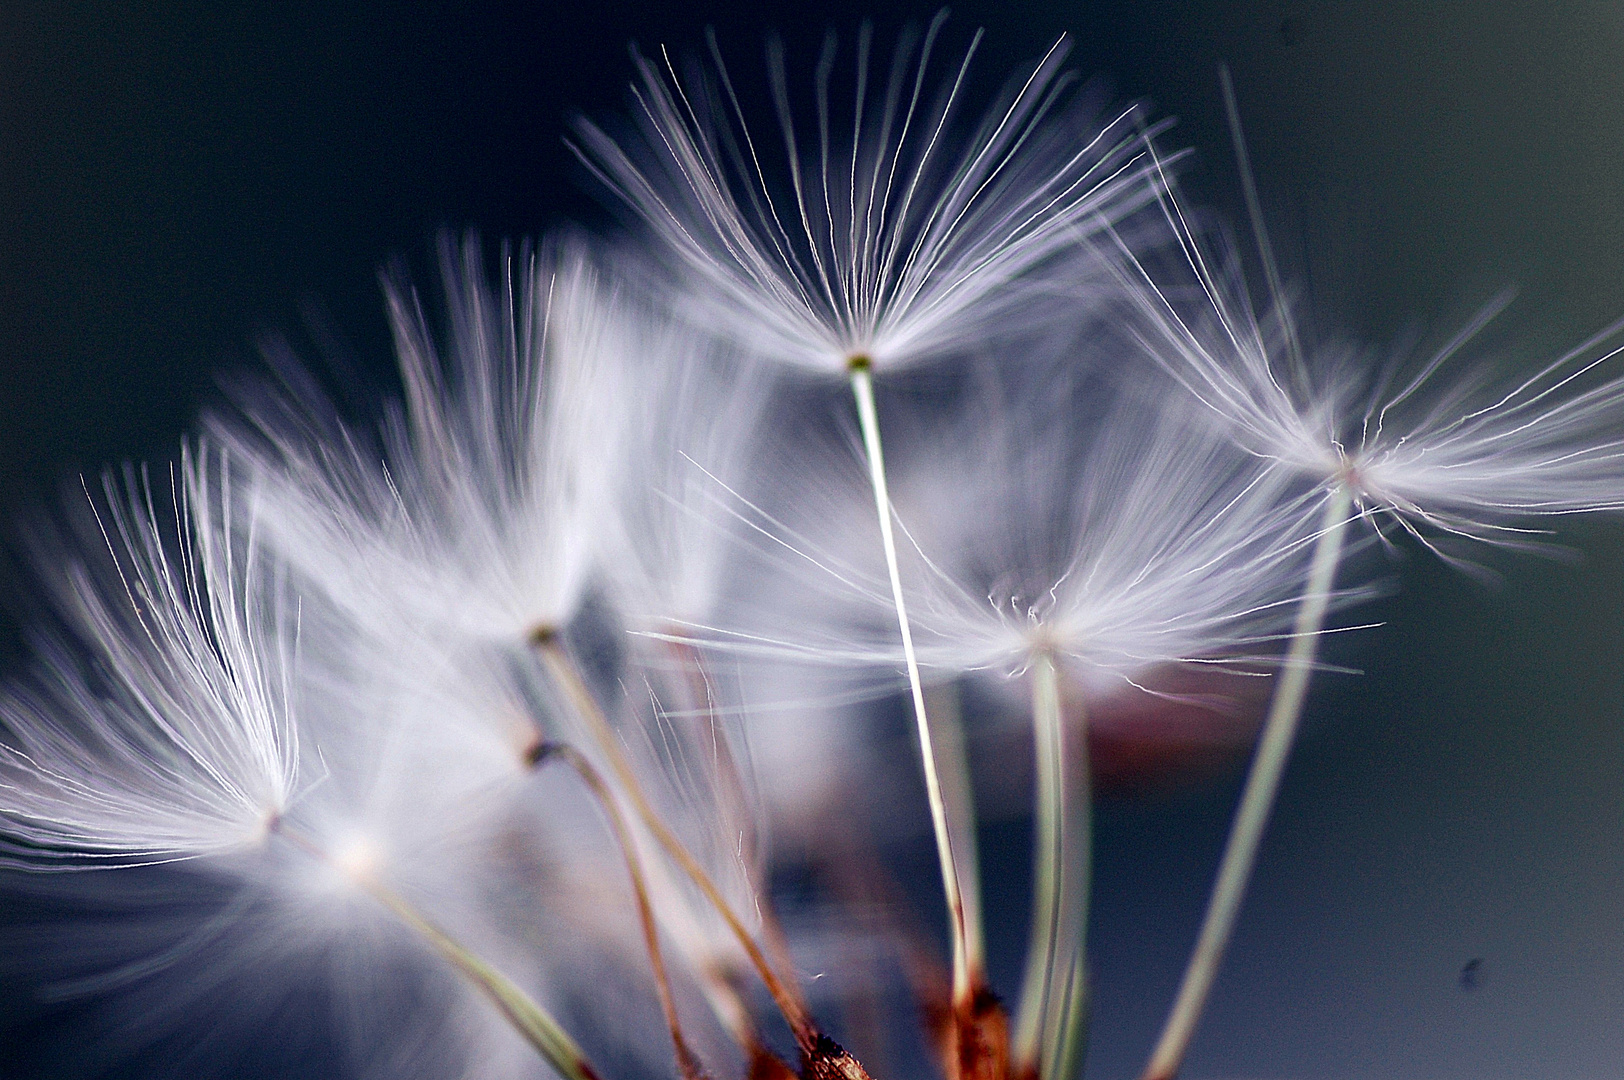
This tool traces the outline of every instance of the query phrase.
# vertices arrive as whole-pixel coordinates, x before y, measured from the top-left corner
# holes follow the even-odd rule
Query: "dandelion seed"
[[[1440,546],[1440,539],[1459,538],[1513,547],[1530,546],[1530,519],[1624,508],[1624,435],[1624,376],[1599,381],[1602,367],[1624,350],[1622,319],[1528,375],[1497,382],[1490,378],[1495,357],[1467,358],[1474,339],[1511,300],[1509,292],[1496,297],[1442,346],[1406,373],[1402,364],[1373,365],[1344,348],[1304,352],[1287,301],[1276,295],[1272,309],[1259,316],[1247,300],[1236,263],[1214,257],[1186,225],[1183,212],[1170,188],[1162,208],[1196,286],[1196,304],[1177,302],[1178,290],[1129,252],[1124,261],[1138,275],[1124,291],[1141,317],[1137,330],[1145,350],[1209,409],[1240,446],[1261,460],[1303,477],[1326,493],[1345,488],[1357,512],[1379,526],[1390,521],[1456,566],[1468,564]]]
[[[207,459],[215,450],[204,444],[184,449],[166,495],[156,492],[143,471],[105,476],[100,498],[91,497],[95,547],[59,573],[42,562],[61,554],[56,542],[38,549],[62,629],[35,640],[40,659],[33,677],[9,691],[0,707],[0,803],[5,863],[33,868],[131,865],[221,853],[262,843],[298,792],[300,747],[291,708],[298,650],[298,609],[277,568],[252,534],[242,543],[231,535],[243,509],[229,483],[211,484]]]
[[[1080,938],[1086,904],[1087,793],[1071,787],[1086,768],[1085,746],[1062,731],[1057,677],[1069,685],[1066,711],[1075,722],[1085,698],[1144,688],[1145,675],[1172,664],[1271,664],[1287,626],[1307,551],[1312,502],[1291,496],[1291,482],[1238,450],[1165,387],[1112,392],[1044,371],[1013,396],[1001,381],[965,394],[956,416],[933,408],[926,433],[906,440],[910,453],[898,490],[902,577],[921,662],[927,670],[1024,677],[1032,686],[1040,756],[1038,895],[1026,992],[1013,1031],[1012,1060],[1047,1075],[1060,1066],[1078,1016]],[[853,559],[873,546],[852,491],[835,483],[841,465],[797,454],[778,487],[794,491],[799,516],[814,523],[811,538],[760,510],[774,548],[799,564],[789,581],[810,565],[827,569],[820,596],[780,599],[796,621],[792,628],[702,631],[715,647],[748,655],[892,669],[904,659],[881,623],[891,599],[883,578]],[[967,883],[961,890],[969,908],[975,893]]]
[[[1171,185],[1158,186],[1160,206],[1194,288],[1195,303],[1174,300],[1183,290],[1149,271],[1142,259],[1117,242],[1125,264],[1124,292],[1141,319],[1138,332],[1146,351],[1201,401],[1241,447],[1279,470],[1305,479],[1323,502],[1323,519],[1288,658],[1224,854],[1208,914],[1170,1016],[1145,1073],[1147,1080],[1168,1080],[1182,1061],[1235,920],[1306,696],[1315,647],[1351,517],[1396,525],[1455,566],[1478,569],[1445,549],[1447,541],[1470,540],[1511,547],[1531,547],[1528,523],[1532,518],[1624,508],[1624,376],[1597,383],[1597,368],[1623,351],[1624,319],[1526,377],[1495,385],[1480,366],[1453,376],[1474,337],[1510,300],[1499,296],[1408,376],[1391,365],[1373,380],[1346,356],[1307,350],[1298,335],[1263,226],[1229,75],[1220,78],[1272,307],[1261,316],[1252,307],[1235,261],[1215,258],[1192,232]]]
[[[31,870],[109,868],[201,858],[268,884],[286,861],[268,849],[278,839],[290,841],[306,861],[377,900],[484,993],[533,1045],[572,1080],[592,1080],[591,1069],[564,1031],[524,993],[384,884],[387,855],[367,833],[332,834],[331,843],[317,843],[288,820],[309,812],[305,799],[322,778],[301,787],[300,771],[309,766],[294,715],[295,701],[307,689],[299,661],[303,607],[293,598],[285,569],[263,550],[252,507],[240,503],[223,450],[206,444],[184,448],[165,500],[141,471],[106,477],[101,498],[91,498],[86,558],[51,580],[61,631],[37,642],[44,659],[34,678],[0,702],[0,863]],[[302,873],[278,884],[302,889],[322,891],[319,874]]]
[[[214,427],[256,476],[268,538],[294,567],[365,624],[443,627],[474,639],[521,642],[534,628],[565,626],[578,606],[603,540],[604,519],[614,499],[624,411],[614,405],[626,355],[637,352],[642,318],[631,303],[613,291],[576,245],[508,258],[501,288],[487,285],[477,243],[445,240],[440,250],[451,332],[442,347],[429,330],[415,294],[399,279],[388,282],[389,311],[406,393],[405,407],[384,428],[385,468],[380,468],[365,439],[342,430],[315,444],[305,436],[329,406],[319,400],[259,401],[249,408],[257,433],[218,419]]]
[[[1041,392],[1009,402],[1003,390],[973,394],[957,423],[940,416],[917,454],[918,466],[899,486],[899,516],[908,536],[906,583],[920,660],[928,669],[1023,677],[1031,684],[1038,781],[1035,907],[1027,974],[1010,1050],[1015,1067],[1050,1076],[1074,1018],[1073,969],[1081,970],[1088,859],[1087,790],[1069,790],[1067,780],[1087,776],[1086,739],[1062,731],[1060,677],[1073,687],[1070,712],[1082,714],[1085,700],[1128,687],[1145,693],[1145,675],[1171,664],[1269,664],[1292,616],[1291,602],[1300,581],[1312,504],[1290,494],[1290,480],[1260,466],[1178,400],[1119,392],[1100,405],[1099,389],[1068,393],[1055,378],[1044,378]],[[877,605],[875,592],[846,592],[832,623],[872,625],[853,605]],[[895,664],[899,658],[875,630],[866,638],[872,662]],[[1105,418],[1076,420],[1084,401],[1093,401]],[[851,540],[834,540],[831,547],[849,551]]]
[[[883,92],[869,98],[871,31],[858,34],[851,132],[839,146],[833,140],[829,87],[835,60],[834,40],[827,42],[816,76],[817,159],[807,162],[798,146],[781,45],[769,46],[769,76],[783,139],[790,196],[777,195],[713,37],[714,76],[682,81],[666,58],[666,74],[639,56],[642,140],[629,150],[586,121],[579,126],[583,159],[690,271],[698,286],[678,306],[769,360],[850,379],[859,415],[906,663],[953,934],[955,1000],[968,1003],[980,974],[968,970],[969,941],[930,733],[895,562],[881,441],[870,370],[888,371],[964,345],[996,320],[1009,318],[1029,300],[1033,274],[1073,248],[1078,231],[1128,211],[1146,192],[1136,181],[1134,141],[1126,137],[1128,114],[1096,128],[1092,111],[1068,103],[1062,38],[1005,101],[991,109],[974,135],[962,143],[950,131],[974,44],[935,108],[921,109],[927,71],[944,16],[936,17],[915,58],[912,38],[899,41]]]
[[[921,42],[911,33],[900,37],[883,87],[871,69],[872,33],[866,26],[858,35],[849,130],[839,131],[830,91],[837,54],[831,37],[816,68],[816,153],[800,146],[781,43],[769,45],[768,74],[784,145],[775,153],[752,133],[732,77],[711,38],[713,70],[680,79],[663,49],[660,63],[637,56],[640,136],[622,144],[585,120],[578,125],[583,160],[690,272],[678,307],[707,329],[723,331],[765,358],[841,378],[858,357],[885,372],[964,345],[1033,303],[1033,274],[1071,253],[1079,231],[1092,234],[1099,219],[1115,220],[1148,199],[1129,111],[1102,124],[1063,68],[1068,46],[1064,37],[987,112],[971,136],[960,136],[956,122],[979,33],[930,106],[929,74],[945,14],[934,19]]]

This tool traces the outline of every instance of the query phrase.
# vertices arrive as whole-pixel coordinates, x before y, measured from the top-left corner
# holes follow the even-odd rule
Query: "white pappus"
[[[214,425],[260,485],[264,530],[291,564],[360,621],[445,627],[472,640],[520,641],[537,627],[561,628],[574,615],[600,553],[605,517],[614,501],[625,416],[616,388],[630,353],[644,346],[643,317],[589,259],[579,243],[561,242],[542,251],[503,252],[502,285],[494,290],[487,283],[477,242],[441,241],[441,274],[450,328],[445,347],[437,345],[415,293],[400,279],[387,281],[386,295],[406,397],[404,408],[385,425],[381,462],[366,438],[341,430],[318,443],[307,435],[327,403],[300,399],[250,404],[251,433],[229,420]]]
[[[681,78],[664,53],[659,62],[638,56],[639,134],[618,140],[588,121],[578,124],[583,160],[685,267],[677,309],[713,331],[720,330],[767,359],[841,378],[858,356],[884,371],[957,349],[1024,309],[1029,318],[1053,307],[1033,304],[1035,272],[1069,259],[1078,233],[1089,233],[1148,199],[1131,110],[1102,124],[1063,66],[1069,46],[1061,37],[1033,69],[1016,78],[969,135],[961,134],[957,115],[979,34],[933,98],[929,73],[945,12],[919,38],[903,34],[883,81],[871,70],[872,34],[866,26],[858,35],[852,98],[832,101],[835,41],[828,38],[815,75],[816,150],[809,154],[795,124],[781,44],[769,46],[768,75],[783,141],[753,134],[733,80],[712,38],[712,66]],[[849,128],[835,118],[837,108],[850,114]]]
[[[1165,273],[1119,242],[1122,294],[1135,314],[1135,332],[1146,354],[1186,387],[1246,451],[1329,490],[1345,487],[1358,511],[1378,527],[1390,520],[1457,565],[1471,565],[1436,546],[1435,538],[1457,537],[1511,546],[1527,544],[1531,518],[1624,508],[1624,376],[1603,377],[1606,364],[1624,350],[1624,319],[1608,326],[1564,354],[1505,379],[1492,374],[1511,365],[1474,347],[1474,340],[1511,300],[1509,291],[1494,298],[1429,355],[1380,361],[1347,347],[1313,347],[1302,339],[1260,224],[1257,235],[1272,303],[1262,312],[1253,305],[1237,257],[1193,232],[1171,183],[1163,180],[1160,210],[1177,256]]]
[[[287,589],[284,571],[251,529],[243,539],[232,532],[246,511],[229,482],[210,483],[209,457],[218,449],[204,443],[186,448],[165,492],[150,483],[143,469],[107,475],[79,532],[83,553],[62,566],[51,565],[61,548],[42,539],[36,548],[40,577],[47,583],[60,630],[36,636],[36,673],[9,690],[0,706],[0,800],[5,862],[34,866],[116,865],[187,858],[241,848],[262,841],[299,791],[300,745],[293,713],[298,661],[299,605]]]

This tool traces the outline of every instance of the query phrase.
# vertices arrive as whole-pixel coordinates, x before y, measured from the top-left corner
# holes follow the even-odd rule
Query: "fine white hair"
[[[654,348],[630,369],[620,407],[627,411],[624,477],[615,514],[609,515],[600,571],[613,605],[628,626],[636,630],[663,629],[673,622],[707,621],[723,596],[731,559],[738,554],[732,494],[754,483],[762,429],[776,403],[774,369],[741,357],[679,323],[661,325]]]
[[[1306,563],[1307,508],[1289,485],[1214,435],[1179,400],[1151,403],[1141,394],[1119,391],[1109,396],[1108,414],[1082,430],[1040,407],[1019,409],[1026,423],[956,427],[924,456],[907,492],[899,492],[899,513],[913,540],[913,590],[922,660],[950,670],[1018,671],[1039,651],[1050,651],[1085,684],[1111,689],[1165,663],[1264,660],[1278,654]]]
[[[900,456],[893,508],[902,538],[903,581],[921,664],[940,673],[1019,673],[1039,650],[1053,653],[1080,681],[1103,692],[1122,687],[1162,664],[1267,662],[1279,653],[1306,565],[1315,504],[1297,480],[1240,451],[1170,384],[1142,370],[1126,388],[1046,366],[1022,379],[982,378],[961,395],[956,409],[935,408]],[[856,483],[844,483],[835,463],[800,456],[784,467],[780,482],[805,509],[790,523],[761,512],[760,551],[773,565],[756,589],[795,597],[790,603],[759,606],[763,616],[692,627],[713,649],[849,666],[852,691],[902,660],[888,621],[890,597],[875,551],[875,525]]]
[[[923,34],[903,33],[883,81],[871,68],[872,31],[860,31],[855,51],[855,84],[850,102],[830,102],[836,43],[828,38],[815,77],[817,137],[809,154],[796,129],[781,43],[769,45],[768,75],[782,142],[752,133],[739,92],[712,37],[712,67],[681,78],[663,49],[659,63],[638,55],[639,134],[618,140],[586,120],[578,124],[581,158],[683,266],[677,310],[774,361],[838,376],[855,356],[890,369],[957,348],[1034,304],[1034,272],[1076,252],[1076,239],[1149,199],[1132,109],[1103,123],[1062,66],[1069,46],[1063,37],[991,107],[967,137],[956,126],[979,33],[932,100],[930,71],[945,12]],[[849,129],[832,118],[837,108],[850,113]]]
[[[127,864],[188,858],[238,849],[261,841],[297,792],[300,749],[293,713],[293,685],[297,676],[299,611],[276,561],[268,557],[252,529],[242,538],[233,533],[245,510],[231,484],[207,467],[214,448],[204,444],[185,449],[164,490],[139,469],[106,475],[80,530],[85,552],[61,567],[45,563],[61,554],[57,543],[39,542],[40,575],[49,586],[57,631],[36,636],[36,669],[0,700],[0,818],[4,818],[0,863],[39,867]]]
[[[503,252],[501,284],[490,286],[476,241],[444,239],[440,257],[450,332],[438,345],[414,290],[398,277],[385,285],[406,401],[385,423],[381,461],[369,438],[311,418],[331,409],[315,394],[250,406],[255,432],[230,421],[216,422],[217,431],[256,476],[268,540],[302,573],[360,621],[389,626],[402,620],[476,639],[515,641],[539,627],[565,626],[577,609],[604,540],[605,516],[614,502],[625,418],[617,389],[628,358],[648,345],[641,309],[606,279],[579,243],[562,242],[543,251]]]
[[[1165,268],[1118,242],[1121,283],[1142,349],[1189,391],[1247,452],[1324,488],[1347,485],[1361,511],[1376,521],[1391,520],[1437,551],[1436,538],[1460,537],[1512,546],[1527,545],[1530,518],[1624,509],[1624,375],[1604,376],[1624,347],[1624,320],[1614,323],[1562,354],[1508,379],[1492,377],[1505,362],[1473,346],[1487,325],[1512,300],[1510,291],[1496,296],[1436,349],[1414,360],[1378,363],[1344,348],[1309,348],[1300,340],[1291,304],[1279,291],[1270,251],[1261,253],[1273,291],[1268,308],[1255,308],[1235,255],[1208,243],[1191,228],[1171,184],[1164,183],[1160,206],[1175,255]]]

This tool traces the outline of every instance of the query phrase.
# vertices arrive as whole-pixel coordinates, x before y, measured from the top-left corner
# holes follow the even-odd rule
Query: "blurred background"
[[[537,234],[564,221],[611,224],[562,139],[572,116],[625,113],[629,42],[697,51],[710,24],[732,63],[755,64],[766,32],[780,31],[792,57],[813,55],[827,28],[847,35],[872,15],[882,42],[932,5],[756,2],[275,5],[9,2],[0,7],[0,509],[16,520],[48,507],[77,476],[128,460],[165,460],[224,375],[252,367],[259,335],[322,328],[357,385],[390,387],[391,363],[376,270],[398,256],[427,278],[436,230],[477,228],[488,240]],[[1486,588],[1403,551],[1387,565],[1399,593],[1370,610],[1385,625],[1341,644],[1336,658],[1365,672],[1320,679],[1240,926],[1185,1074],[1190,1077],[1579,1078],[1624,1074],[1624,531],[1597,522],[1567,533],[1572,560],[1506,560],[1504,584]],[[1510,364],[1545,358],[1624,314],[1624,9],[1610,3],[977,2],[955,6],[952,43],[988,28],[975,76],[982,97],[1064,31],[1074,38],[1073,67],[1178,124],[1163,142],[1196,150],[1183,175],[1189,198],[1242,222],[1238,182],[1215,67],[1231,64],[1270,230],[1320,332],[1377,344],[1454,324],[1506,284],[1521,290],[1502,327]],[[1094,1021],[1089,1077],[1132,1077],[1152,1043],[1194,933],[1238,786],[1240,761],[1220,774],[1104,798],[1099,812]],[[29,1004],[39,973],[10,968],[0,989],[0,1076],[81,1076],[86,1006]],[[986,864],[1003,988],[1013,991],[1025,916],[1025,823],[989,826]],[[293,1054],[269,1031],[222,1076],[326,1076],[319,1047]],[[196,1033],[178,1032],[98,1076],[172,1076],[170,1051]],[[34,910],[0,892],[0,923]],[[5,625],[5,662],[21,662],[17,629]]]

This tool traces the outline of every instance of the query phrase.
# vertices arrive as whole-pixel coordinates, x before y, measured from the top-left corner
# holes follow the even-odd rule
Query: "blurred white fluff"
[[[1239,451],[1169,384],[1108,389],[1074,371],[1037,366],[1026,386],[989,376],[964,395],[955,410],[936,410],[898,463],[894,510],[902,536],[903,579],[921,665],[945,673],[1019,674],[1039,651],[1052,652],[1072,676],[1099,693],[1121,688],[1162,664],[1213,660],[1239,664],[1276,656],[1302,580],[1313,508],[1291,479]],[[825,571],[809,588],[795,625],[722,633],[723,648],[890,671],[902,660],[887,619],[891,599],[874,551],[875,526],[858,489],[828,487],[818,496],[818,474],[839,475],[832,467],[787,481],[815,508],[782,539],[805,556],[789,573],[805,578],[809,561]]]
[[[660,347],[637,359],[622,406],[629,411],[625,449],[627,465],[617,510],[612,516],[601,570],[615,608],[633,630],[663,629],[674,623],[708,621],[723,594],[730,560],[739,553],[735,533],[736,495],[756,483],[754,467],[761,429],[774,402],[772,369],[730,354],[688,328],[673,324],[660,328]]]
[[[1526,518],[1624,508],[1624,375],[1602,380],[1600,368],[1624,350],[1622,319],[1529,374],[1494,380],[1499,357],[1462,358],[1484,327],[1511,301],[1509,292],[1495,298],[1421,363],[1379,363],[1346,349],[1316,349],[1304,354],[1288,301],[1276,294],[1270,310],[1254,309],[1236,257],[1211,251],[1191,229],[1170,187],[1161,207],[1181,258],[1164,273],[1121,245],[1124,291],[1138,317],[1137,332],[1145,351],[1204,403],[1245,450],[1328,489],[1347,484],[1361,513],[1375,520],[1390,519],[1436,550],[1439,535],[1516,545],[1526,543]],[[1272,283],[1277,280],[1262,232],[1264,266]]]
[[[1267,472],[1201,423],[1180,400],[1151,402],[1146,391],[1112,392],[1105,416],[1082,426],[1070,418],[1080,411],[1058,375],[1043,390],[1050,404],[1022,399],[1004,421],[988,423],[983,408],[939,431],[898,497],[898,517],[909,534],[913,571],[907,578],[921,662],[949,670],[1017,674],[1039,652],[1049,652],[1084,685],[1100,692],[1118,689],[1162,664],[1263,661],[1277,655],[1307,559],[1305,505],[1279,476]]]
[[[692,661],[682,671],[694,675],[688,687],[673,686],[668,701],[647,681],[639,694],[627,693],[620,734],[646,793],[720,891],[731,910],[757,940],[761,939],[766,892],[766,853],[760,793],[755,789],[751,745],[743,736],[736,694],[726,678],[710,678]],[[751,1031],[751,1020],[737,1011],[741,998],[734,988],[755,982],[748,958],[714,906],[666,859],[646,830],[638,829],[644,867],[661,926],[674,953],[686,967],[685,977],[696,980],[720,1023],[741,1034]]]
[[[406,397],[404,410],[385,425],[383,466],[349,433],[308,435],[325,402],[285,401],[278,417],[263,403],[251,410],[261,433],[251,437],[229,421],[216,427],[256,473],[268,539],[296,567],[361,622],[373,625],[401,620],[482,639],[517,640],[538,627],[560,628],[575,614],[596,559],[622,459],[619,442],[627,419],[619,388],[626,357],[650,346],[642,312],[598,271],[577,243],[504,257],[503,282],[495,290],[487,283],[477,242],[447,240],[440,251],[449,328],[444,346],[437,346],[414,291],[398,280],[387,282],[388,305]]]
[[[511,701],[503,658],[486,650],[455,648],[404,625],[388,636],[341,617],[306,621],[307,653],[301,679],[301,720],[311,755],[319,755],[324,777],[287,815],[288,824],[332,855],[364,857],[374,873],[402,887],[415,898],[465,890],[466,857],[462,854],[509,806],[528,776],[523,753],[537,738],[533,721]],[[317,876],[331,876],[318,865]]]
[[[217,447],[184,449],[167,491],[132,470],[108,479],[75,540],[81,553],[60,569],[44,568],[60,631],[38,637],[39,669],[0,702],[0,865],[37,869],[99,868],[184,860],[204,872],[137,879],[123,919],[96,932],[101,967],[72,982],[66,996],[119,990],[120,1040],[148,1039],[188,1013],[193,1020],[231,1002],[211,1027],[234,1034],[285,1021],[288,1001],[309,994],[308,976],[319,975],[336,1025],[356,1047],[391,1046],[394,1054],[363,1059],[357,1075],[480,1075],[479,1056],[506,1055],[512,1075],[551,1075],[508,1024],[366,890],[378,881],[541,996],[580,953],[559,937],[544,951],[530,940],[547,922],[532,908],[522,936],[489,900],[490,834],[526,774],[519,761],[530,725],[491,706],[500,677],[463,653],[438,652],[406,626],[387,639],[347,617],[274,557],[238,470]],[[175,910],[207,913],[183,934],[166,932]],[[233,883],[229,903],[211,908],[221,877]],[[37,547],[41,560],[61,557],[54,535]]]
[[[36,637],[37,665],[31,677],[9,690],[0,706],[0,863],[30,867],[118,865],[189,858],[239,849],[262,840],[298,792],[300,748],[292,708],[298,661],[299,607],[251,528],[241,539],[233,531],[246,512],[228,481],[211,482],[210,446],[185,449],[167,492],[154,491],[144,472],[105,477],[103,497],[90,499],[96,527],[84,527],[85,554],[60,567],[43,564],[62,553],[57,544],[40,545],[41,575],[49,584],[60,629]]]
[[[712,38],[712,68],[681,79],[663,52],[661,65],[638,56],[641,134],[621,142],[585,120],[578,125],[583,160],[681,262],[679,312],[775,361],[838,376],[859,355],[885,370],[955,348],[1033,305],[1032,273],[1075,251],[1075,239],[1151,197],[1140,173],[1132,110],[1102,125],[1062,68],[1068,45],[1063,37],[984,117],[968,137],[957,129],[960,100],[980,32],[933,99],[928,72],[945,12],[919,38],[907,32],[898,40],[884,83],[869,67],[873,33],[866,26],[857,37],[853,96],[830,102],[836,46],[828,39],[815,77],[816,143],[809,153],[794,124],[781,42],[769,46],[768,74],[783,141],[773,152],[750,131],[739,94]],[[830,115],[848,111],[851,129],[842,131]]]
[[[521,645],[544,628],[614,666],[623,648],[572,627],[589,587],[601,585],[622,621],[638,627],[713,605],[727,548],[711,470],[735,477],[767,393],[766,372],[727,361],[691,328],[658,321],[627,284],[592,265],[578,247],[559,245],[492,290],[475,246],[446,244],[441,250],[450,326],[438,346],[413,295],[399,282],[389,284],[390,313],[406,391],[405,409],[384,428],[385,468],[368,461],[364,442],[327,417],[332,407],[312,392],[249,405],[249,430],[226,418],[215,423],[263,494],[264,528],[304,584],[335,600],[339,611],[306,675],[314,705],[307,720],[332,778],[295,813],[301,833],[366,869],[568,1017],[580,970],[603,973],[606,955],[637,973],[652,1002],[631,890],[612,835],[566,766],[550,766],[539,788],[527,756],[542,739],[567,741],[613,776],[596,739]],[[649,702],[597,685],[649,795],[749,922],[757,909],[755,846],[745,835],[746,797],[717,750],[725,740],[703,690],[664,677],[680,665],[666,662],[647,672]],[[579,867],[603,865],[603,884],[588,910],[604,922],[606,902],[618,905],[613,930],[599,944],[538,932],[538,911],[567,905],[578,884],[535,881],[525,896],[492,905],[485,872],[496,836],[520,867],[563,856]],[[715,913],[667,870],[664,854],[633,824],[671,954],[702,975],[707,967],[741,968],[737,944],[718,929]],[[659,1061],[671,1051],[657,1024],[620,1040]],[[540,790],[554,800],[526,837],[511,825]],[[297,889],[343,888],[318,868]],[[653,698],[674,691],[684,699],[673,717]]]

